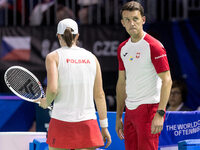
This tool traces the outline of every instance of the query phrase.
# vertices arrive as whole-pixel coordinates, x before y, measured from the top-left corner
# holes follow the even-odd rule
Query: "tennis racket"
[[[35,75],[25,68],[20,66],[13,66],[9,68],[5,71],[4,78],[6,84],[11,91],[16,95],[24,100],[31,102],[34,102],[34,100],[45,97],[45,94],[40,82]],[[49,107],[47,108],[51,109],[53,108]]]

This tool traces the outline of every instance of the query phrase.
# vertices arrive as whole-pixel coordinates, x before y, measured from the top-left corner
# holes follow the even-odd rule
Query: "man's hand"
[[[124,138],[123,124],[122,119],[118,118],[116,120],[116,131],[118,136],[122,141]]]
[[[106,144],[105,148],[109,147],[109,145],[110,145],[112,141],[111,142],[111,137],[109,132],[107,128],[102,128],[102,131],[101,131],[103,138],[105,144],[107,140],[107,144]]]
[[[156,134],[162,131],[164,122],[164,117],[162,117],[157,113],[156,113],[152,121],[151,128],[151,132],[152,134]]]

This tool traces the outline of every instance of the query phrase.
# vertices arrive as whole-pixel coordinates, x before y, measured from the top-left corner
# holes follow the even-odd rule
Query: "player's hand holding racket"
[[[44,98],[41,98],[37,100],[35,100],[33,101],[40,104],[38,105],[44,109],[47,109],[48,107],[47,101],[45,96]]]
[[[35,75],[33,74],[28,70],[27,69],[20,66],[13,66],[9,68],[5,71],[4,78],[6,84],[11,91],[16,95],[24,100],[31,102],[35,102],[40,103],[40,101],[42,102],[40,107],[52,109],[44,104],[45,99],[46,100],[44,91],[41,85],[41,84]]]

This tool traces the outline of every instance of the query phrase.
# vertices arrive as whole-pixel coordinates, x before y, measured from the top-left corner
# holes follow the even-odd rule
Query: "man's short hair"
[[[142,17],[143,15],[144,17],[144,9],[141,4],[135,1],[131,1],[126,3],[122,6],[122,7],[120,11],[120,14],[122,18],[123,16],[122,15],[123,11],[127,11],[125,10],[129,11],[133,11],[137,10],[140,11]]]

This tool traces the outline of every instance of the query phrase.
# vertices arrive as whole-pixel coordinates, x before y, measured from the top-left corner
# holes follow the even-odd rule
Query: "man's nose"
[[[132,19],[130,22],[131,25],[135,25],[135,23]]]

